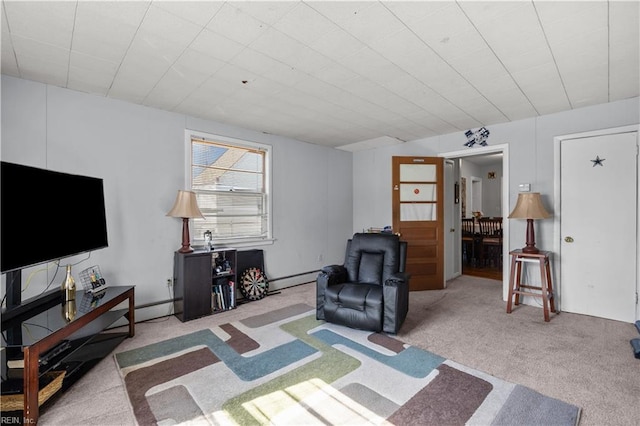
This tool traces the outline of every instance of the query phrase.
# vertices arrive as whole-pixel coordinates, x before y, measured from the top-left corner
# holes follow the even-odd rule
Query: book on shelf
[[[11,369],[20,369],[24,368],[24,359],[20,358],[22,359],[13,359],[7,360],[7,367]]]

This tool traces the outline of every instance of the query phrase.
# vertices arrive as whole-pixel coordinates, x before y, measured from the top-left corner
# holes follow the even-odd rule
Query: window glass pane
[[[436,165],[432,164],[400,164],[400,181],[403,182],[411,181],[412,182],[436,182]]]
[[[437,185],[431,184],[400,184],[400,202],[432,201],[436,201]]]
[[[400,221],[433,221],[437,220],[437,210],[436,208],[437,204],[427,203],[422,203],[418,204],[414,203],[400,203]]]
[[[193,219],[192,231],[194,239],[204,239],[204,231],[212,231],[214,241],[225,240],[263,239],[269,237],[269,232],[265,169],[266,149],[258,149],[248,146],[244,147],[215,141],[192,139],[192,165],[191,169],[192,183],[191,188],[197,195],[198,205],[206,219]]]

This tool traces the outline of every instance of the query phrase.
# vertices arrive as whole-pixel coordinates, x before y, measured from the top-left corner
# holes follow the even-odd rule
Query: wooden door
[[[571,312],[627,322],[634,322],[636,305],[637,237],[636,221],[638,216],[637,207],[637,133],[633,132],[562,140],[560,145],[561,165],[561,195],[560,248],[561,270],[560,274],[561,310]]]
[[[411,274],[410,291],[440,289],[445,288],[444,271],[444,176],[443,158],[433,157],[392,157],[392,215],[394,232],[399,233],[403,241],[408,241],[407,262],[406,271]]]

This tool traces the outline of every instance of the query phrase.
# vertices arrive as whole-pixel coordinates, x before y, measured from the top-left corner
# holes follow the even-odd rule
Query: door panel
[[[443,158],[433,157],[393,157],[392,162],[392,211],[394,232],[400,233],[401,239],[408,242],[406,271],[411,274],[410,287],[412,291],[444,288],[444,181]]]
[[[637,189],[637,133],[620,133],[616,134],[564,140],[560,144],[561,166],[561,277],[561,310],[628,322],[633,322],[635,317],[636,274],[638,258],[636,247]]]

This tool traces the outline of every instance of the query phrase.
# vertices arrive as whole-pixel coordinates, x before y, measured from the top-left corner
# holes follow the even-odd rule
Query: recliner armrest
[[[327,283],[329,285],[345,282],[347,279],[347,272],[346,268],[342,265],[330,265],[324,266],[321,270],[320,275],[326,275]]]
[[[342,265],[329,265],[322,268],[316,279],[316,318],[320,320],[324,320],[324,297],[325,291],[329,286],[342,283],[346,281],[348,276],[346,268]]]
[[[393,283],[394,281],[407,282],[408,282],[410,278],[410,274],[403,272],[399,272],[392,274],[390,278],[383,284],[386,285]]]

